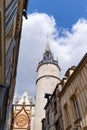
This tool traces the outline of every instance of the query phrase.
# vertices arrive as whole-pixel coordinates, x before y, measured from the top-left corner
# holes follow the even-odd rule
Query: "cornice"
[[[75,78],[79,72],[82,68],[83,65],[86,64],[87,64],[87,53],[86,53],[76,68],[72,74],[69,78],[65,85],[64,85],[62,90],[59,95],[60,98],[64,93],[67,88],[68,86],[69,88],[69,85]]]
[[[59,69],[60,71],[60,69],[59,65],[53,62],[48,62],[50,61],[46,62],[45,62],[38,64],[37,71],[38,73],[39,68],[43,65],[47,64],[51,64],[56,65]]]
[[[50,77],[58,79],[60,82],[61,80],[61,79],[55,76],[51,75],[43,75],[45,76],[41,76],[41,77],[37,79],[36,83],[37,85],[37,82],[41,79],[45,77]]]

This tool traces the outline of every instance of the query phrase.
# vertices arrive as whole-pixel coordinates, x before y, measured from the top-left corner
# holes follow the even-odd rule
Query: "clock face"
[[[19,127],[23,127],[27,125],[28,119],[26,115],[22,114],[20,114],[20,115],[16,117],[16,125]]]

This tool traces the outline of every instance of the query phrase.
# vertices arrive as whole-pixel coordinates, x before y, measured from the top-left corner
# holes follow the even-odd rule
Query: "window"
[[[54,105],[54,111],[56,115],[57,112],[57,104],[55,100]]]
[[[55,125],[55,129],[58,130],[60,130],[60,125],[58,121],[57,121]]]
[[[45,117],[42,121],[42,130],[46,130],[46,120]]]
[[[65,104],[64,107],[64,115],[66,126],[67,129],[71,124],[70,116],[69,113],[69,109],[67,104]]]
[[[49,125],[50,122],[49,111],[47,113],[47,124]]]
[[[78,104],[76,96],[75,95],[71,98],[72,102],[73,107],[72,105],[74,113],[76,119],[80,119],[81,117]]]

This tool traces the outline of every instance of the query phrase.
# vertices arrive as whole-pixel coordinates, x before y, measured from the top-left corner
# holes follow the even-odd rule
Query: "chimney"
[[[68,79],[74,71],[76,68],[75,66],[70,66],[72,67],[68,69],[65,74],[66,79],[68,80]]]

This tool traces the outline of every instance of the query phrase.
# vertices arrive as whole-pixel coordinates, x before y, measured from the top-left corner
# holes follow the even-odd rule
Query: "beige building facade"
[[[74,73],[72,73],[72,69],[70,69],[66,72],[65,77],[66,81],[67,81],[63,87],[60,95],[61,105],[62,112],[63,118],[64,130],[87,130],[87,52],[79,64],[73,72]],[[70,74],[71,72],[72,74]]]
[[[61,84],[57,84],[57,85],[52,95],[48,94],[45,94],[45,98],[47,98],[47,103],[44,109],[45,109],[45,116],[46,114],[45,119],[45,127],[44,129],[44,126],[42,130],[64,130],[63,125],[63,121],[61,108],[61,104],[59,96],[60,92],[60,87],[59,89],[60,85]],[[43,126],[44,124],[43,125],[44,122],[42,122],[42,124]]]
[[[45,98],[47,98],[47,103],[45,107],[45,117],[42,121],[42,126],[43,124],[42,130],[87,130],[87,52],[80,62],[77,67],[73,66],[66,71],[65,76],[56,87],[52,95],[49,94],[45,95]]]
[[[16,79],[16,75],[17,67],[18,57],[20,41],[22,25],[22,14],[25,14],[25,18],[26,17],[26,13],[28,1],[26,0],[0,0],[0,95],[1,99],[0,106],[0,128],[1,130],[3,129],[10,130],[11,120],[11,108],[13,97],[15,85]]]

